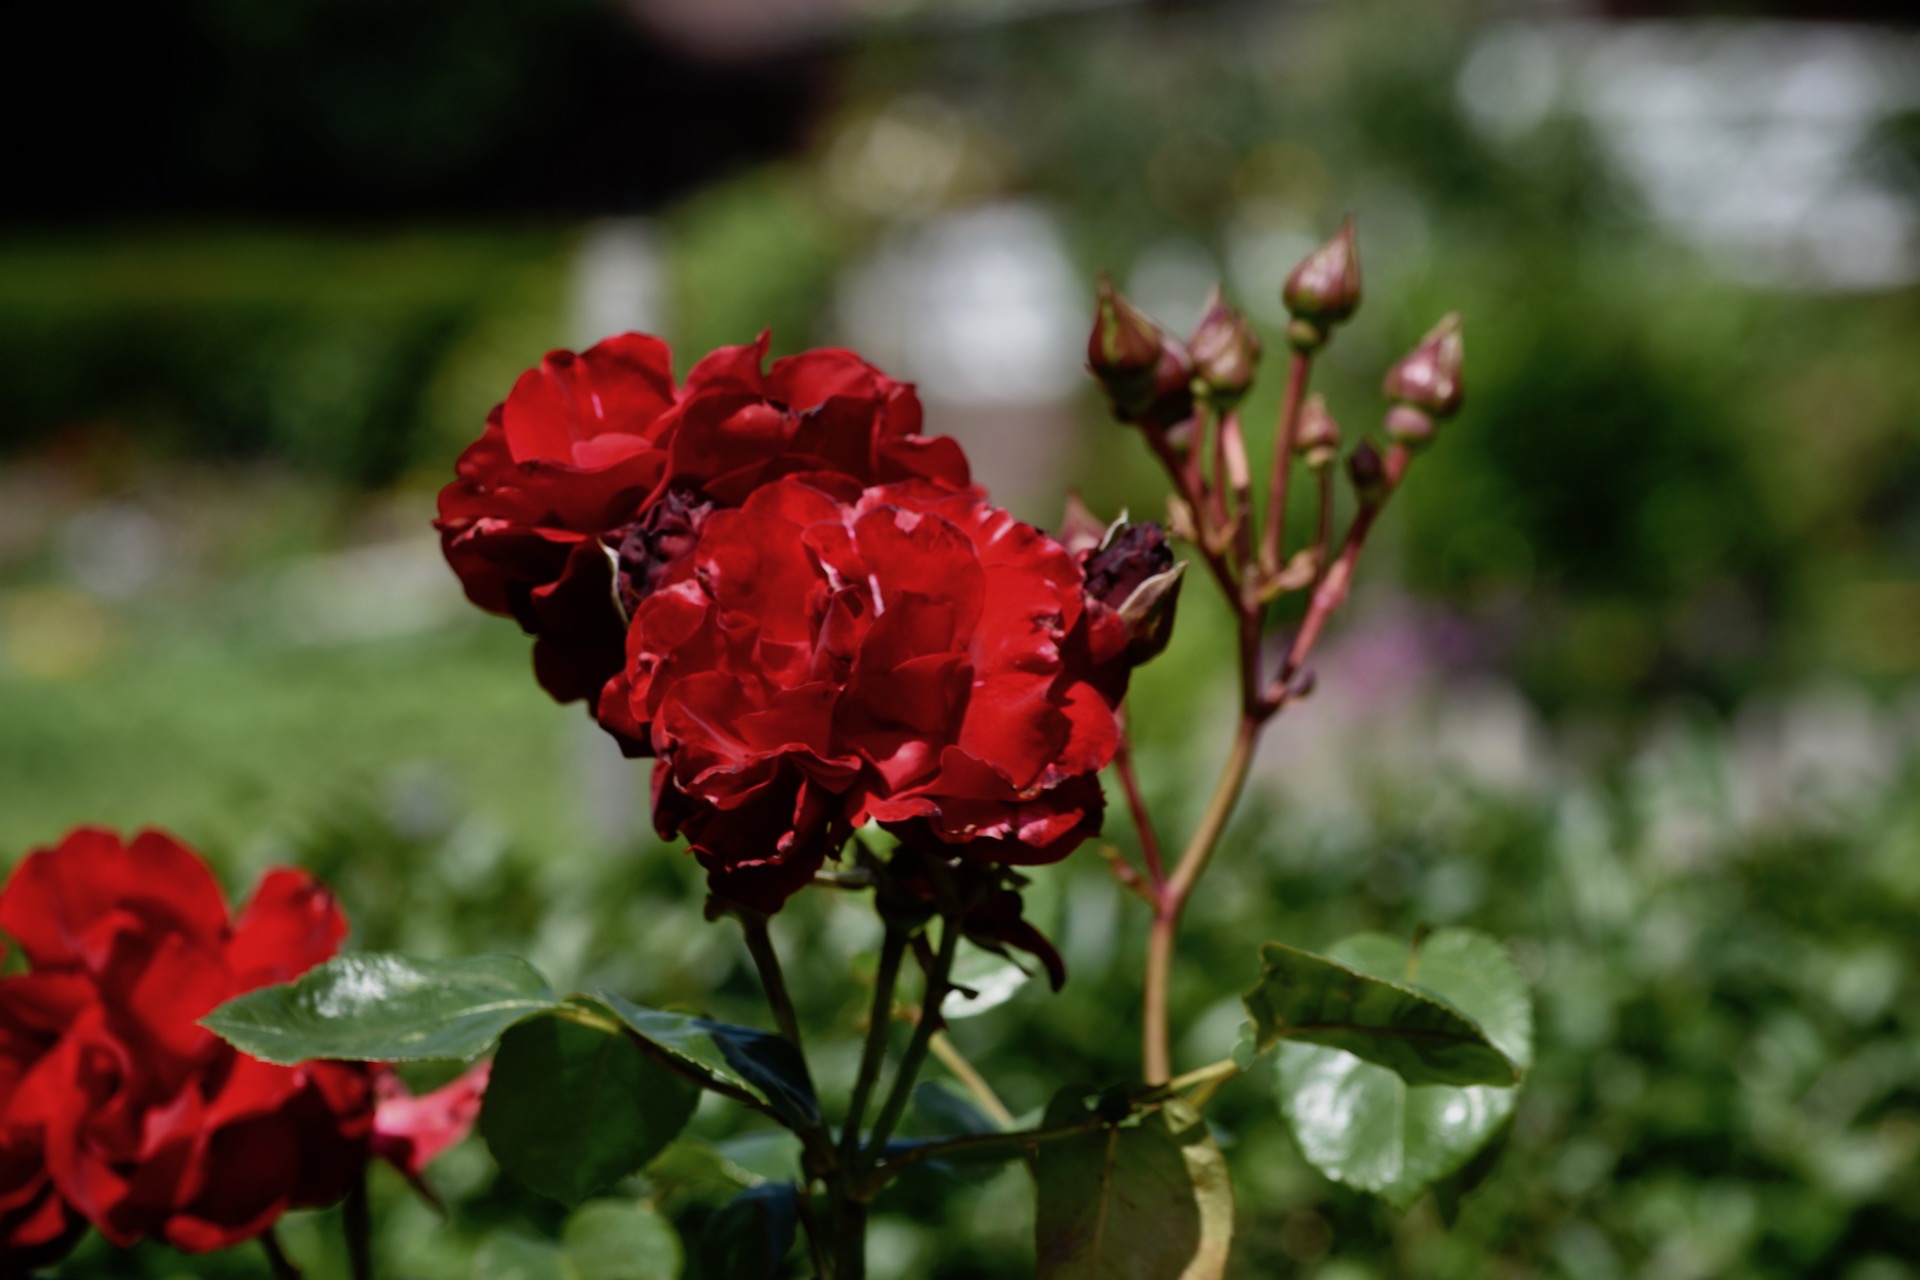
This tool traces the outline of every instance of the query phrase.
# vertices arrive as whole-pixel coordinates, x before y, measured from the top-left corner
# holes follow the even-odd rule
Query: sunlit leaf
[[[417,959],[393,954],[357,953],[336,957],[290,983],[256,989],[223,1004],[202,1020],[204,1025],[251,1056],[282,1065],[317,1059],[392,1061],[472,1058],[484,1052],[509,1026],[558,1004],[544,978],[524,960],[506,955],[452,959]]]
[[[1411,1085],[1392,1071],[1337,1049],[1283,1042],[1276,1059],[1280,1106],[1306,1158],[1330,1178],[1380,1195],[1401,1208],[1411,1203],[1426,1187],[1461,1170],[1508,1123],[1517,1093],[1516,1087]],[[1506,1056],[1523,1069],[1531,1060],[1531,1008],[1524,982],[1499,943],[1469,930],[1444,930],[1429,937],[1415,953],[1406,944],[1380,935],[1362,935],[1333,948],[1333,956],[1359,970],[1400,976],[1437,993],[1474,1018]]]
[[[670,1223],[644,1205],[632,1201],[598,1200],[581,1205],[569,1218],[561,1235],[564,1253],[578,1280],[675,1280],[681,1274],[684,1258],[679,1236]]]
[[[1398,970],[1361,963],[1380,957],[1352,952],[1348,960],[1317,955],[1276,943],[1262,946],[1263,977],[1244,997],[1262,1049],[1281,1039],[1335,1048],[1390,1069],[1410,1084],[1512,1084],[1521,1068],[1466,1012],[1423,986],[1415,986],[1406,971],[1404,946]]]

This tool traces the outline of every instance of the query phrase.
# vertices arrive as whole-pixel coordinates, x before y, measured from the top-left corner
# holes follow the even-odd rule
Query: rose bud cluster
[[[288,1209],[325,1205],[344,1196],[378,1143],[402,1158],[404,1133],[381,1134],[376,1113],[376,1080],[384,1068],[325,1062],[282,1068],[242,1054],[197,1024],[212,1009],[247,990],[291,980],[333,955],[346,932],[345,918],[328,890],[304,872],[270,871],[234,919],[213,876],[193,850],[152,829],[125,843],[113,832],[85,827],[23,859],[0,894],[0,927],[18,944],[29,969],[0,979],[0,1275],[58,1259],[92,1225],[118,1247],[151,1238],[192,1253],[222,1248],[259,1236]]]
[[[1057,861],[1099,828],[1103,802],[1097,776],[1118,745],[1115,712],[1131,667],[1163,647],[1178,579],[1169,555],[1143,572],[1114,553],[1099,568],[986,501],[953,440],[922,437],[915,394],[846,351],[813,351],[761,368],[767,342],[709,355],[676,390],[658,340],[629,334],[575,356],[560,351],[522,377],[442,496],[440,527],[448,557],[477,604],[515,617],[536,636],[536,670],[551,693],[592,699],[596,716],[631,755],[654,756],[653,818],[663,836],[685,835],[720,903],[774,912],[867,822],[946,859],[998,866]],[[1153,397],[1168,344],[1110,289],[1090,354],[1126,393]]]
[[[969,485],[968,465],[954,441],[920,436],[921,410],[914,392],[844,350],[816,350],[777,361],[766,370],[767,335],[750,346],[722,348],[700,361],[676,387],[666,344],[651,336],[627,333],[581,352],[555,351],[521,377],[456,465],[457,479],[440,494],[438,527],[446,556],[476,606],[514,618],[534,639],[537,679],[557,700],[599,702],[605,684],[623,668],[627,616],[667,564],[681,554],[708,510],[740,504],[755,488],[787,474],[826,469],[875,484],[914,478],[957,491]]]

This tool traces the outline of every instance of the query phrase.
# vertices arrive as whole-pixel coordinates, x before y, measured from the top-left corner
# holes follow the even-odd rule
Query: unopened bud
[[[1383,381],[1383,392],[1392,400],[1422,409],[1442,421],[1459,411],[1463,397],[1461,375],[1464,351],[1460,315],[1456,312],[1448,315],[1407,354],[1389,370]]]
[[[1193,387],[1195,371],[1192,359],[1186,347],[1168,335],[1163,341],[1161,356],[1155,372],[1151,399],[1144,415],[1169,431],[1170,435],[1193,415]]]
[[[1347,464],[1349,476],[1357,497],[1365,506],[1375,503],[1385,496],[1387,481],[1383,459],[1370,441],[1363,440],[1348,457]]]
[[[1430,443],[1436,435],[1437,427],[1432,417],[1424,410],[1400,403],[1391,407],[1386,414],[1384,428],[1389,438],[1412,449],[1419,449]]]
[[[1314,393],[1304,404],[1296,429],[1294,446],[1309,467],[1318,470],[1327,466],[1337,457],[1341,438],[1339,427],[1327,407],[1323,396]]]
[[[1153,398],[1164,349],[1162,333],[1157,326],[1114,289],[1111,279],[1103,274],[1099,282],[1095,317],[1088,343],[1088,366],[1106,391],[1117,417],[1124,421],[1134,421],[1147,410]]]
[[[1299,263],[1283,285],[1282,298],[1289,313],[1325,329],[1349,319],[1358,307],[1361,296],[1360,271],[1352,220],[1348,217],[1334,235]]]
[[[1260,355],[1260,343],[1248,326],[1244,316],[1226,304],[1217,286],[1188,345],[1196,377],[1203,384],[1209,400],[1219,408],[1227,408],[1238,402],[1252,384]]]
[[[1114,526],[1102,547],[1084,558],[1085,595],[1117,612],[1129,635],[1126,653],[1129,664],[1139,665],[1163,651],[1170,637],[1185,563],[1176,563],[1163,531],[1150,522]]]

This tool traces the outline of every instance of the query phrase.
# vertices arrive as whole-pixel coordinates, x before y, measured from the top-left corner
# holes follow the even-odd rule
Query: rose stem
[[[926,976],[926,986],[918,1022],[866,1146],[867,1158],[876,1158],[884,1153],[886,1144],[903,1115],[910,1098],[913,1083],[928,1053],[930,1038],[939,1025],[940,1007],[950,988],[948,979],[962,932],[957,917],[944,916],[939,950]]]
[[[1311,371],[1312,355],[1295,351],[1292,358],[1278,423],[1272,473],[1260,559],[1262,568],[1269,574],[1277,573],[1282,567],[1284,524],[1293,449],[1301,407]]]
[[[1143,1068],[1147,1084],[1163,1084],[1171,1074],[1168,1041],[1168,985],[1175,938],[1185,905],[1221,834],[1243,787],[1260,731],[1261,720],[1243,712],[1224,771],[1200,823],[1169,880],[1163,885],[1149,936],[1143,1003]]]
[[[301,1280],[301,1273],[285,1253],[273,1229],[269,1228],[259,1239],[268,1259],[275,1280]]]
[[[831,1280],[834,1274],[826,1254],[825,1245],[812,1206],[812,1189],[810,1185],[801,1191],[796,1200],[798,1216],[807,1240],[809,1251],[816,1273],[816,1280]]]
[[[371,1280],[373,1273],[371,1258],[371,1222],[365,1166],[358,1171],[349,1189],[343,1207],[343,1228],[349,1256],[350,1272],[354,1280]]]
[[[936,1031],[929,1040],[930,1050],[942,1063],[970,1092],[986,1114],[1003,1129],[1013,1129],[1016,1119],[988,1082],[952,1042],[950,1037],[943,1031]]]
[[[1128,719],[1123,711],[1119,719],[1119,735],[1113,763],[1127,800],[1152,885],[1157,890],[1166,880],[1161,851],[1133,765]]]
[[[1204,816],[1167,881],[1160,888],[1147,952],[1143,997],[1143,1071],[1148,1084],[1164,1083],[1169,1077],[1168,989],[1175,941],[1185,905],[1213,853],[1242,790],[1264,724],[1289,700],[1289,683],[1305,663],[1327,619],[1345,601],[1355,565],[1366,538],[1386,500],[1397,487],[1412,457],[1402,446],[1395,445],[1386,458],[1384,491],[1356,513],[1340,556],[1317,586],[1307,614],[1271,689],[1262,693],[1259,649],[1261,608],[1255,592],[1229,590],[1229,600],[1238,609],[1243,707],[1230,754]],[[1292,426],[1284,422],[1278,448],[1290,450]],[[1269,511],[1278,509],[1280,493],[1269,494]],[[1276,463],[1276,475],[1284,474],[1284,467]],[[1247,566],[1249,585],[1255,569]]]
[[[876,983],[862,1055],[840,1141],[841,1163],[847,1167],[854,1164],[859,1151],[861,1126],[884,1059],[897,979],[908,940],[908,930],[889,921],[884,936],[876,973]]]
[[[748,948],[757,967],[768,1002],[780,1031],[797,1049],[803,1048],[798,1021],[784,978],[777,954],[773,947],[765,917],[758,914],[743,912],[739,915]]]

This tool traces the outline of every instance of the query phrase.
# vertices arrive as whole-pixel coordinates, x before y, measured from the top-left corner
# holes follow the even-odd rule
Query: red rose
[[[427,1200],[438,1202],[424,1178],[426,1166],[469,1135],[478,1118],[491,1072],[491,1060],[481,1061],[441,1087],[423,1095],[413,1095],[395,1071],[384,1065],[375,1069],[373,1084],[377,1105],[373,1123],[372,1152],[392,1164]]]
[[[664,834],[686,833],[718,895],[763,910],[777,909],[862,822],[877,821],[912,843],[995,864],[1057,861],[1098,828],[1103,803],[1097,775],[1118,744],[1114,705],[1124,685],[1128,633],[1114,609],[1086,600],[1080,560],[1052,539],[988,504],[980,493],[911,482],[863,488],[842,475],[782,478],[707,520],[697,545],[636,608],[628,642],[631,718],[651,726],[656,822]]]
[[[127,844],[108,831],[80,828],[55,848],[32,852],[0,892],[0,926],[20,944],[33,972],[0,981],[0,1036],[28,1049],[0,1070],[7,1212],[24,1196],[53,1195],[119,1246],[152,1237],[191,1252],[221,1248],[257,1236],[289,1208],[320,1205],[341,1197],[366,1158],[373,1108],[367,1068],[338,1062],[279,1068],[238,1053],[196,1022],[231,996],[297,976],[333,954],[347,929],[331,893],[302,872],[269,872],[238,919],[231,922],[219,886],[197,855],[162,833],[147,830]],[[37,1144],[39,1174],[19,1178],[11,1157]]]
[[[793,472],[832,470],[869,484],[917,477],[957,489],[968,484],[967,464],[953,440],[920,438],[921,412],[911,387],[888,378],[848,351],[818,350],[779,360],[763,373],[767,335],[751,346],[722,348],[698,363],[676,391],[666,344],[645,335],[627,333],[578,354],[558,350],[522,376],[456,465],[459,479],[441,492],[438,522],[446,555],[476,605],[515,618],[535,639],[535,669],[541,684],[562,701],[586,698],[615,709],[609,725],[634,750],[644,750],[645,728],[625,721],[625,696],[602,697],[603,686],[622,670],[626,610],[647,591],[677,540],[691,540],[707,510],[738,505],[759,485]],[[664,521],[653,513],[671,494],[676,508]]]

